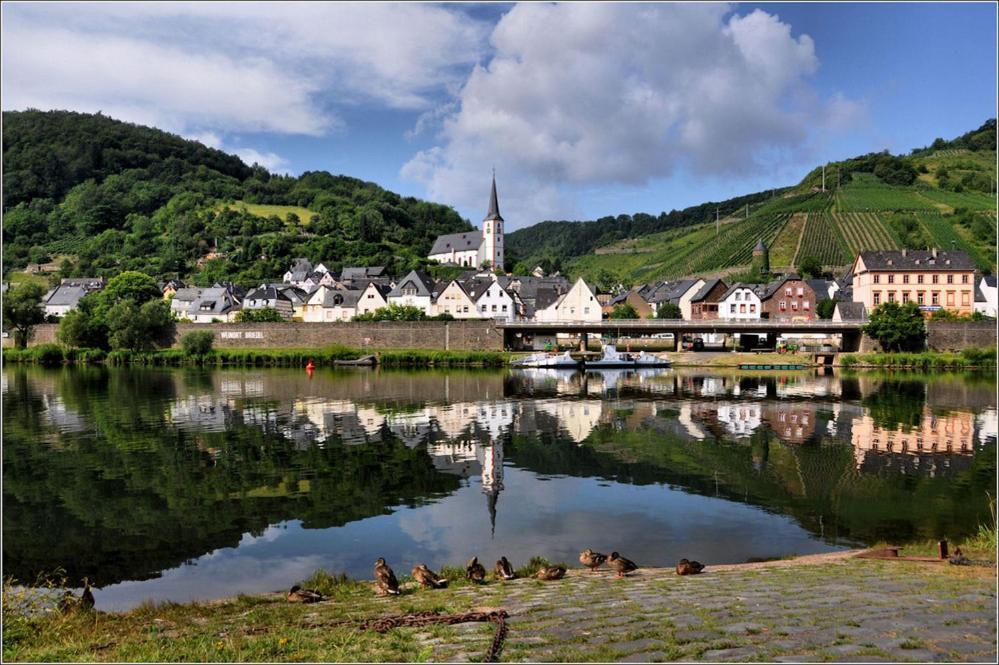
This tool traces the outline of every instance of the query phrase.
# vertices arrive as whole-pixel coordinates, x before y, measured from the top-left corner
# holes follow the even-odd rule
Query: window
[[[962,283],[964,284],[968,284],[969,282],[969,277],[967,274],[963,274],[965,275],[962,275]]]
[[[922,274],[918,274],[920,275],[917,275],[917,284],[923,284],[924,279]]]
[[[785,311],[787,307],[786,306],[786,301],[782,300],[779,303],[779,310],[781,311]]]
[[[903,282],[904,284],[908,284],[909,282],[909,276],[910,275],[907,274],[903,275]]]
[[[746,311],[746,307],[745,303],[741,303],[739,306],[739,312],[741,313],[745,313]]]
[[[969,294],[967,291],[963,292],[962,293],[962,304],[963,306],[967,306],[970,304],[969,299]]]
[[[584,307],[584,314],[589,314],[590,310],[590,308],[588,307]]]
[[[917,302],[920,306],[925,304],[925,299],[924,292],[920,290],[917,294]]]
[[[756,305],[757,304],[753,303],[751,304],[750,305],[750,310],[748,310],[752,313],[755,313],[756,311]]]
[[[793,311],[797,311],[798,307],[798,302],[796,301],[791,301],[791,308]]]
[[[497,305],[495,304],[494,303],[491,307],[491,311],[494,312],[498,311],[497,310]]]
[[[954,278],[953,274],[948,274],[947,277],[947,284],[953,284],[953,278]]]
[[[939,282],[939,276],[935,274],[931,276],[931,280],[932,284],[938,284]]]
[[[507,312],[508,311],[508,307],[507,304],[503,304],[502,306],[502,310],[503,312]]]
[[[796,295],[800,297],[804,295],[804,292],[803,287],[798,286],[797,289]]]
[[[741,300],[741,292],[736,292],[735,296],[735,300]]]
[[[806,310],[810,310],[810,301],[806,300],[804,301],[803,302],[803,309]]]
[[[873,279],[873,283],[877,284],[880,283],[880,275],[878,274],[874,274]]]
[[[894,276],[893,274],[889,274],[887,277],[887,281],[889,284],[893,284],[894,282]]]
[[[905,304],[909,302],[910,301],[910,297],[909,292],[903,292],[902,297],[902,303]]]
[[[895,291],[888,292],[888,302],[894,303],[896,300],[895,293]]]
[[[785,290],[785,295],[789,297],[790,296],[792,295],[792,289],[791,287],[787,287]]]
[[[730,303],[730,313],[736,313],[736,306],[733,302],[731,305]]]
[[[955,302],[955,295],[953,291],[948,291],[947,294],[947,305],[950,306],[954,306]]]
[[[481,312],[485,313],[487,310],[487,306],[484,304],[482,304],[481,307]]]
[[[939,292],[935,291],[933,292],[932,293],[932,305],[939,305]]]
[[[881,296],[880,292],[874,292],[873,295],[873,303],[875,306],[879,305],[881,300]]]

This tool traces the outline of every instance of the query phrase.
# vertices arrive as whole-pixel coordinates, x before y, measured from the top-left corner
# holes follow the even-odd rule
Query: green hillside
[[[104,116],[56,111],[3,112],[3,241],[4,277],[32,262],[61,261],[60,276],[111,276],[125,270],[139,270],[161,278],[178,276],[202,285],[227,279],[248,287],[283,274],[293,257],[303,256],[336,269],[344,265],[384,265],[397,274],[422,265],[435,236],[472,228],[450,207],[397,195],[372,183],[324,172],[309,172],[297,177],[272,175],[260,166],[247,166],[239,158],[159,130],[125,123]],[[219,258],[202,260],[212,250]]]
[[[981,270],[996,272],[996,200],[994,186],[996,174],[995,121],[991,119],[978,129],[952,141],[937,140],[931,148],[919,149],[904,157],[880,152],[826,165],[826,192],[821,191],[822,167],[815,168],[796,185],[781,191],[778,196],[756,194],[748,215],[729,204],[731,215],[716,234],[714,223],[687,213],[671,231],[604,237],[591,248],[577,241],[578,254],[562,257],[564,271],[602,283],[636,284],[657,279],[696,275],[711,276],[744,273],[750,265],[752,248],[760,237],[771,247],[771,265],[774,269],[793,268],[807,258],[815,258],[829,270],[838,271],[847,266],[860,250],[939,247],[967,251]],[[560,223],[557,229],[562,237],[575,237],[577,227],[590,237],[599,237],[602,230],[610,234],[611,223],[600,220],[571,226]],[[535,230],[529,237],[535,249],[520,260],[531,263],[544,259],[549,246],[543,233]],[[715,203],[687,210],[713,213]],[[538,225],[535,229],[551,231],[555,228]],[[523,247],[523,239],[516,238],[516,247]]]

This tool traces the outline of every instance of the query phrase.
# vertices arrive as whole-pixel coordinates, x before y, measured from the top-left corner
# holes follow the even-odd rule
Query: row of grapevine
[[[704,245],[703,251],[693,264],[693,272],[717,270],[733,266],[750,264],[752,257],[752,251],[760,237],[770,246],[788,218],[787,214],[776,215],[763,215],[732,226],[718,241]]]
[[[996,197],[983,192],[970,191],[958,192],[929,188],[918,190],[921,195],[935,202],[941,203],[952,208],[964,207],[973,210],[994,210],[996,206]]]
[[[813,257],[826,266],[837,266],[844,265],[850,262],[851,258],[850,252],[826,213],[808,213],[798,253],[795,262],[805,257]]]
[[[945,218],[939,214],[926,214],[918,216],[939,248],[945,250],[955,249],[967,252],[974,262],[981,267],[991,266],[994,262],[988,258],[976,247],[960,234],[954,226],[952,220]]]
[[[898,244],[892,235],[877,215],[870,213],[849,212],[832,214],[833,220],[840,231],[852,255],[856,254],[863,250],[892,249],[898,249]]]
[[[789,266],[794,265],[795,255],[800,243],[802,232],[808,215],[813,213],[793,213],[775,239],[770,249],[770,262],[772,266]]]
[[[919,196],[915,191],[910,189],[889,187],[885,186],[875,187],[847,186],[840,190],[838,196],[838,209],[842,211],[853,212],[886,211],[909,211],[936,210],[935,205]]]

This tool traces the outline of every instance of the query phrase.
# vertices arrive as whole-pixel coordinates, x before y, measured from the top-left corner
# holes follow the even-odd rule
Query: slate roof
[[[390,297],[403,297],[402,289],[408,284],[412,282],[416,287],[417,291],[417,296],[432,296],[435,289],[435,283],[425,272],[417,270],[413,270],[400,280],[396,286],[389,294]]]
[[[935,258],[932,251],[924,250],[907,250],[904,256],[900,250],[881,250],[879,251],[861,251],[860,256],[868,270],[883,271],[907,271],[932,269],[937,270],[975,270],[975,265],[971,258],[965,251],[937,251]]]
[[[761,237],[754,248],[753,252],[767,252],[767,247],[763,241]]]
[[[830,287],[835,283],[833,280],[815,279],[804,280],[813,290],[819,298],[830,298],[829,291]]]
[[[46,300],[44,305],[59,306],[76,306],[82,297],[90,291],[82,286],[65,286],[61,285],[54,289]]]
[[[453,249],[457,251],[467,251],[471,250],[478,251],[483,241],[481,230],[450,234],[438,236],[432,248],[429,253],[431,255],[449,253]]]
[[[643,296],[648,303],[658,305],[667,302],[671,302],[674,304],[679,304],[679,299],[697,283],[698,279],[686,279],[673,282],[665,282],[657,286],[653,292],[647,296]]]
[[[705,283],[691,299],[691,302],[700,302],[704,300],[715,286],[720,283],[724,286],[725,284],[723,280],[719,279],[713,279],[705,281]]]
[[[993,288],[997,288],[997,275],[988,275],[983,278],[985,282],[987,287]]]
[[[230,290],[225,287],[213,287],[201,290],[200,296],[192,302],[188,309],[189,314],[224,314],[231,310],[235,304],[235,300]],[[208,309],[201,309],[205,305],[209,305]]]
[[[343,268],[340,278],[341,281],[361,281],[366,279],[386,277],[386,269],[382,266],[375,266],[371,267],[347,267]]]
[[[291,302],[291,299],[283,292],[273,286],[267,286],[258,288],[252,290],[246,294],[246,300],[263,300],[270,301],[283,300]]]
[[[980,287],[980,283],[976,283],[974,289],[974,302],[978,303],[981,302],[987,302],[986,298]]]
[[[748,289],[758,296],[759,296],[765,285],[743,283],[738,282],[729,286],[723,294],[719,297],[719,301],[724,300],[734,293],[737,289]]]
[[[77,286],[84,287],[90,290],[102,289],[106,285],[106,280],[101,277],[78,277],[76,278],[65,278],[60,280],[60,286]]]
[[[836,309],[839,313],[840,318],[845,321],[868,320],[865,304],[861,302],[845,301],[841,301],[836,304]]]
[[[324,298],[322,307],[326,308],[330,308],[338,306],[343,307],[356,307],[357,303],[363,291],[355,289],[333,289],[326,292]]]
[[[489,208],[484,221],[504,221],[500,215],[496,188],[495,175],[492,180]]]
[[[190,302],[200,297],[202,289],[195,287],[188,287],[186,288],[181,288],[176,291],[173,297],[173,302]]]

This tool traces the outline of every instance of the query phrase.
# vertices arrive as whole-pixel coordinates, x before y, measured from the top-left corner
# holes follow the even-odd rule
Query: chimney
[[[939,250],[935,247],[931,249],[931,255],[933,259],[937,258],[938,251]]]
[[[903,248],[901,251],[902,258],[907,256],[907,248]]]

